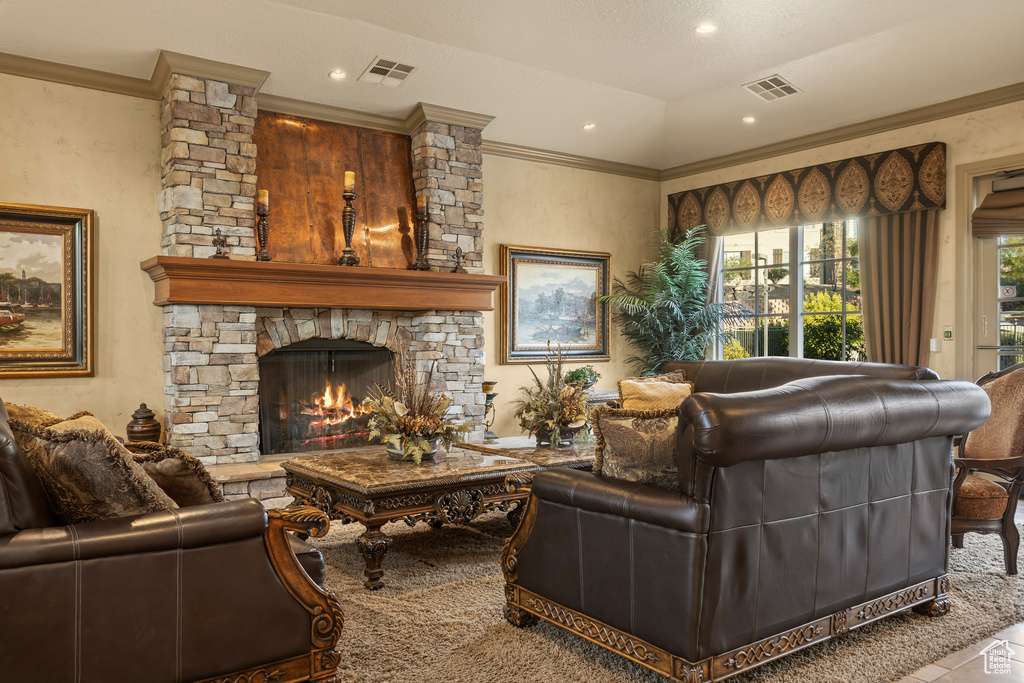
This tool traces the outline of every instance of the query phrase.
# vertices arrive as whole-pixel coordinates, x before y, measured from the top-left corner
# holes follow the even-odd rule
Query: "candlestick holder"
[[[346,203],[342,211],[342,221],[345,240],[345,247],[342,254],[337,261],[338,265],[345,266],[358,266],[360,263],[360,258],[355,255],[355,251],[351,246],[355,223],[355,210],[352,205],[356,196],[354,191],[348,190],[343,192],[342,196]]]
[[[259,245],[259,250],[256,257],[256,261],[270,261],[272,260],[267,251],[267,246],[269,239],[269,226],[267,220],[269,213],[269,207],[257,205],[256,213],[259,217],[257,228],[257,237]]]
[[[428,228],[428,215],[426,211],[417,212],[414,231],[414,235],[417,251],[417,259],[415,264],[411,265],[409,269],[416,270],[430,271],[430,266],[426,259],[427,245],[429,231]]]

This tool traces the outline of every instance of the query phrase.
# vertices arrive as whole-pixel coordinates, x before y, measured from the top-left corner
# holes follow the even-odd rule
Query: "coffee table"
[[[338,450],[298,456],[281,463],[286,475],[286,489],[298,502],[316,507],[342,523],[361,522],[366,530],[355,541],[366,563],[364,586],[372,590],[384,587],[382,564],[392,541],[381,529],[387,522],[402,521],[412,526],[421,520],[436,528],[446,523],[466,524],[484,512],[494,510],[507,511],[512,525],[517,525],[535,472],[551,467],[590,467],[593,462],[593,447],[556,449],[529,447],[502,448],[475,444],[466,444],[438,454],[434,460],[421,463],[389,460],[382,446]]]

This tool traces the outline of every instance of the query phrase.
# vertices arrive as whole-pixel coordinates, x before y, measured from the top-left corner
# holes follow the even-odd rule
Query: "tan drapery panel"
[[[938,209],[866,218],[861,221],[858,232],[863,314],[867,357],[869,361],[918,365],[926,365],[929,359],[928,336],[932,327],[936,285],[938,245]]]
[[[971,223],[972,235],[976,237],[983,237],[1024,236],[1024,189],[989,193],[972,215]]]

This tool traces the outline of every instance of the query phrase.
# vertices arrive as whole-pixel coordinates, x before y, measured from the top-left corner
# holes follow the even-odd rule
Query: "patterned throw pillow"
[[[69,524],[176,508],[176,504],[145,472],[142,467],[105,427],[99,420],[87,413],[44,427],[12,416],[10,423],[16,439],[41,479],[55,513],[62,523]]]
[[[129,442],[124,445],[133,455],[135,461],[142,465],[143,469],[178,506],[185,507],[224,501],[222,489],[212,478],[201,461],[181,450],[155,443],[135,443]]]
[[[679,487],[676,453],[676,430],[678,419],[676,408],[657,410],[637,410],[619,409],[600,406],[592,413],[596,439],[594,472],[625,481],[638,482],[678,491]]]
[[[693,382],[664,382],[658,381],[625,379],[619,381],[619,389],[622,409],[631,410],[652,410],[675,409],[693,392]]]

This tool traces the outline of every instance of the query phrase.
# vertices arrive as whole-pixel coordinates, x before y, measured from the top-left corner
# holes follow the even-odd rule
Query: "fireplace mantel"
[[[155,283],[155,304],[160,306],[174,304],[206,304],[296,307],[330,307],[356,309],[411,311],[432,310],[493,311],[492,292],[506,280],[504,276],[390,269],[367,267],[346,267],[306,264],[157,256],[144,261],[141,265]]]

